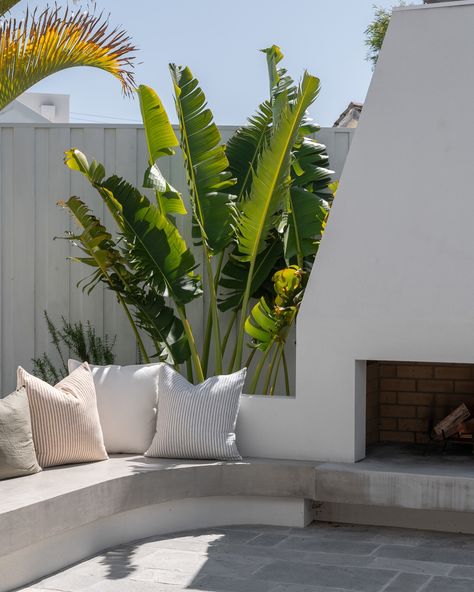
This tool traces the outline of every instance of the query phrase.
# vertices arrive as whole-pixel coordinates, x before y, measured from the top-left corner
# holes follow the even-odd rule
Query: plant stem
[[[179,305],[181,306],[177,306],[177,311],[183,324],[183,326],[188,342],[191,352],[191,356],[193,361],[194,369],[196,373],[196,379],[200,382],[204,382],[204,377],[201,365],[200,360],[195,341],[190,324],[186,317],[185,309],[183,305]]]
[[[212,278],[209,283],[214,286],[214,291],[211,290],[211,299],[208,310],[203,348],[202,364],[204,376],[207,376],[208,370],[210,347],[211,337],[214,333],[214,342],[218,337],[219,349],[219,353],[215,345],[216,364],[215,369],[217,374],[222,374],[223,354],[220,337],[220,324],[217,305],[217,290],[224,258],[225,251],[222,251],[219,256],[218,263],[215,276],[212,276],[212,266],[208,272],[208,277]],[[214,321],[217,317],[217,323]],[[216,333],[216,326],[217,328],[217,336]]]
[[[120,300],[133,331],[138,345],[143,358],[144,363],[150,363],[150,360],[145,348],[144,344],[134,320],[121,294],[117,292],[119,300]]]
[[[210,347],[212,332],[212,318],[211,305],[209,304],[206,323],[205,336],[203,346],[202,361],[203,373],[207,378],[210,349]]]
[[[279,370],[283,355],[283,344],[279,344],[278,348],[279,354],[275,370],[273,382],[269,392],[270,396],[273,396],[274,394],[279,373]]]
[[[285,347],[283,344],[282,352],[282,356],[285,380],[286,396],[290,396],[290,389],[289,378],[287,361],[286,358]]]
[[[280,350],[278,345],[277,345],[270,364],[267,371],[266,379],[264,385],[264,393],[265,395],[269,394],[269,388],[275,364],[278,354]]]
[[[274,342],[273,341],[263,354],[257,366],[256,370],[249,388],[249,394],[254,394],[260,378],[261,373],[267,358],[272,348]]]
[[[193,376],[193,372],[192,363],[190,358],[189,357],[186,361],[186,366],[187,378],[190,383],[193,384],[194,380]]]
[[[256,348],[253,348],[251,352],[246,361],[245,366],[247,369],[248,370],[252,362],[257,350]]]
[[[234,366],[236,370],[239,370],[241,366],[243,353],[243,348],[245,332],[245,322],[247,315],[247,310],[251,294],[251,289],[253,276],[255,265],[255,258],[253,258],[250,264],[250,266],[246,286],[242,302],[241,313],[236,346],[236,357]]]
[[[237,318],[238,312],[236,309],[233,313],[228,325],[224,338],[222,342],[222,353],[224,354],[226,349],[231,332]]]

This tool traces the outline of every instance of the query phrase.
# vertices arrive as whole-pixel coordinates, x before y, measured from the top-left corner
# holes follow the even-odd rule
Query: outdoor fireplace
[[[423,363],[411,362],[367,361],[366,419],[366,441],[368,446],[381,443],[433,444],[432,450],[443,450],[445,446],[453,442],[466,444],[466,451],[472,451],[472,425],[470,421],[474,408],[474,364]]]

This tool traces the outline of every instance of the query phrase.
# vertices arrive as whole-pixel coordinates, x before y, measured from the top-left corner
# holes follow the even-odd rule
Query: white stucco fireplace
[[[252,398],[245,400],[240,425],[244,452],[273,457],[356,462],[366,454],[366,360],[388,360],[393,362],[470,363],[474,361],[474,158],[474,34],[474,1],[463,1],[402,8],[395,10],[344,171],[343,177],[303,305],[297,333],[297,395],[295,400]]]

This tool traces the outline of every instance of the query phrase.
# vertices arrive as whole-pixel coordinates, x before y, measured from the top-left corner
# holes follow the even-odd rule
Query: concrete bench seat
[[[292,526],[304,526],[312,520],[311,501],[315,495],[315,476],[314,463],[289,461],[253,460],[232,463],[167,460],[124,455],[119,455],[103,462],[54,468],[31,476],[0,482],[0,592],[6,592],[28,583],[109,547],[142,538],[182,530],[229,524],[268,524]]]
[[[355,464],[256,459],[227,463],[152,459],[139,456],[119,455],[103,462],[54,468],[35,475],[0,482],[0,592],[8,592],[110,547],[147,537],[179,531],[234,524],[262,524],[303,527],[314,519],[332,521],[409,527],[474,533],[474,460],[469,457],[461,460],[404,456],[398,449],[386,449],[382,456],[373,456]]]

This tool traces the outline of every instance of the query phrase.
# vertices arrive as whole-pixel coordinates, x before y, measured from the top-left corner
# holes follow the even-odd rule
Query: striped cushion
[[[18,386],[25,386],[27,392],[30,408],[33,438],[40,467],[104,460],[108,458],[104,445],[102,432],[99,420],[93,377],[88,364],[84,363],[54,387],[27,372],[19,366],[17,373]]]
[[[192,385],[172,368],[164,365],[160,371],[158,378],[158,407],[156,433],[152,443],[145,456],[154,457],[197,459],[242,460],[236,444],[235,428],[241,395],[246,375],[245,369],[230,375],[213,377],[196,386]]]

